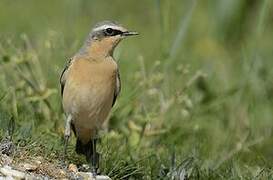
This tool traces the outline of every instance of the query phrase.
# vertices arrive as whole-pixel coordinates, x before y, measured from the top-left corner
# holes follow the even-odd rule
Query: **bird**
[[[96,151],[96,146],[98,138],[98,132],[109,115],[111,110],[115,103],[121,89],[120,75],[118,65],[113,56],[114,50],[121,41],[127,37],[137,35],[139,34],[135,31],[130,31],[118,23],[113,21],[104,21],[96,24],[88,35],[84,44],[75,55],[70,58],[61,74],[60,79],[62,102],[63,109],[66,117],[64,135],[64,155],[67,156],[67,147],[69,139],[71,135],[71,129],[76,137],[76,153],[85,155],[87,161],[91,166],[91,173],[96,176],[99,166],[99,158],[100,154]]]

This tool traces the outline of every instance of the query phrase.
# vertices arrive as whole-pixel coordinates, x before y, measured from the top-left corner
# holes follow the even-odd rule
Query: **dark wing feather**
[[[120,76],[119,70],[117,70],[116,81],[116,85],[114,93],[114,99],[113,97],[112,107],[113,107],[116,101],[117,97],[119,94],[121,89],[121,85]]]
[[[66,78],[67,74],[67,71],[69,68],[71,64],[73,58],[70,58],[66,64],[65,67],[62,72],[60,78],[61,92],[62,97],[63,95],[63,93],[66,80],[67,76]]]

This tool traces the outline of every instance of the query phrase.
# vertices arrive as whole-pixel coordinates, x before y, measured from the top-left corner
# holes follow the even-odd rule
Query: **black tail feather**
[[[76,142],[76,146],[75,150],[77,154],[81,154],[86,156],[87,161],[90,161],[91,155],[93,152],[93,147],[92,140],[91,140],[87,143],[85,144],[81,142],[79,138],[77,138]],[[75,127],[73,123],[72,125],[72,129],[75,135],[76,135]]]
[[[79,139],[77,139],[76,144],[76,153],[86,155],[84,156],[89,157],[92,153],[93,148],[92,145],[92,141],[90,140],[87,144],[83,144]]]
[[[91,139],[87,144],[83,144],[77,137],[76,146],[76,153],[85,155],[87,156],[91,154],[92,152],[92,143]],[[76,136],[76,130],[74,125],[72,122],[71,126],[74,133]]]

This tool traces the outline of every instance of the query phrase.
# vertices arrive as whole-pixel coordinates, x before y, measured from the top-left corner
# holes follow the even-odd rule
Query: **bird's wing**
[[[117,70],[116,80],[116,84],[115,88],[113,101],[112,106],[113,107],[116,101],[117,97],[119,94],[121,89],[121,85],[120,76],[119,70]]]
[[[64,87],[66,82],[68,70],[70,66],[72,63],[73,58],[70,58],[66,64],[65,67],[62,72],[60,78],[61,92],[62,97],[63,95]]]

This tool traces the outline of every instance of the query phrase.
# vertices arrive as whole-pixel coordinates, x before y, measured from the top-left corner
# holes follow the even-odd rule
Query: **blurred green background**
[[[138,31],[141,35],[137,37],[128,39],[121,43],[114,53],[120,67],[122,86],[122,92],[112,113],[107,132],[102,133],[100,150],[103,154],[102,171],[114,179],[171,179],[185,176],[194,179],[263,179],[272,178],[273,142],[272,128],[273,123],[273,3],[269,0],[168,0],[130,1],[120,0],[113,1],[97,0],[49,0],[45,1],[29,0],[0,0],[0,9],[0,139],[4,139],[9,135],[13,135],[13,142],[19,147],[29,150],[29,155],[42,155],[46,158],[58,157],[62,150],[62,141],[64,118],[61,107],[59,87],[59,76],[65,63],[82,45],[89,31],[95,23],[104,20],[115,20],[129,29]],[[82,158],[75,160],[74,145],[74,138],[69,148],[70,162],[84,162]],[[14,131],[10,130],[14,121]],[[29,146],[35,142],[35,146]]]

